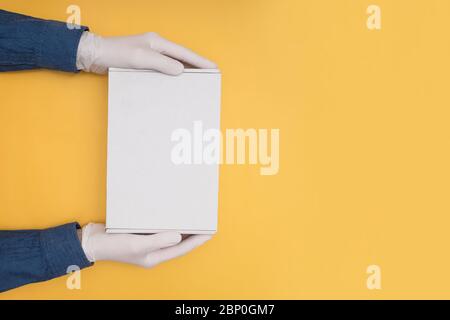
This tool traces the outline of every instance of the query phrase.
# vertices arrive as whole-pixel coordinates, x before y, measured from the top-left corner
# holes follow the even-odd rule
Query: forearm
[[[76,58],[79,41],[82,34],[88,27],[83,27],[71,29],[67,28],[67,23],[49,20],[45,20],[0,10],[0,71],[10,71],[40,68],[45,68],[71,72],[78,71],[76,64]]]
[[[75,222],[53,228],[40,230],[0,231],[0,292],[21,286],[30,283],[44,281],[64,275],[65,275],[69,266],[76,266],[81,269],[91,265],[84,253],[77,235],[78,226]]]

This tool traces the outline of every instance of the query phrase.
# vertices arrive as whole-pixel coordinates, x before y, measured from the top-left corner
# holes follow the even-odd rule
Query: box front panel
[[[216,230],[217,221],[218,183],[218,163],[208,164],[208,150],[213,146],[210,139],[220,127],[220,73],[187,73],[174,77],[152,72],[130,72],[112,71],[109,80],[108,144],[107,211],[107,228],[115,228],[116,232],[134,230],[182,230],[196,232],[210,232]]]

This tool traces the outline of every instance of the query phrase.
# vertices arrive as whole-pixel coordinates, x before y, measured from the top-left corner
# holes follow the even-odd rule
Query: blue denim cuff
[[[63,22],[47,20],[45,23],[40,39],[40,43],[37,60],[37,65],[42,68],[53,69],[70,72],[78,72],[76,65],[77,52],[80,39],[83,32],[88,30],[88,27],[71,25],[72,27],[76,27],[78,28],[69,29],[68,24]]]
[[[81,228],[76,222],[67,224],[52,228],[46,229],[41,231],[40,238],[43,254],[47,262],[49,275],[49,279],[67,274],[68,268],[75,266],[82,269],[92,265],[92,263],[86,257],[77,234],[77,229]]]

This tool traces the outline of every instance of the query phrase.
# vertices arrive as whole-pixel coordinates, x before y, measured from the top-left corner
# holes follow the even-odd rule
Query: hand
[[[187,253],[211,239],[211,235],[193,235],[188,237],[183,240],[181,234],[176,232],[166,232],[149,235],[121,234],[106,234],[104,224],[98,224],[90,223],[82,228],[82,247],[88,259],[92,262],[103,260],[108,260],[138,265],[146,268],[150,268],[158,264],[183,255]]]
[[[150,69],[171,75],[177,75],[183,72],[184,69],[183,62],[197,68],[217,68],[214,63],[202,57],[190,50],[167,40],[155,33],[146,33],[138,35],[113,37],[101,37],[89,32],[84,32],[79,42],[77,57],[77,69],[102,74],[106,73],[109,67],[141,69]]]

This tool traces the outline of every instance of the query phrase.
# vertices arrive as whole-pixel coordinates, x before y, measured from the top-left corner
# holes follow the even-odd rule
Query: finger
[[[142,252],[146,253],[163,248],[169,247],[178,244],[182,239],[181,233],[176,232],[161,232],[163,233],[158,233],[150,235],[126,235],[130,238],[126,241],[130,241],[132,243],[133,251],[138,252]]]
[[[182,73],[184,69],[183,64],[176,60],[154,51],[148,50],[144,50],[137,56],[133,60],[133,67],[137,69],[149,69],[161,72],[170,75],[178,75]]]
[[[170,41],[160,36],[155,36],[153,41],[151,45],[153,49],[165,55],[169,56],[178,60],[189,64],[195,67],[205,69],[216,69],[217,65],[213,62],[201,56],[189,49],[177,44]]]
[[[193,235],[182,241],[176,245],[151,252],[146,257],[145,265],[148,267],[151,267],[171,259],[182,256],[196,248],[212,238],[212,236],[208,235]]]

